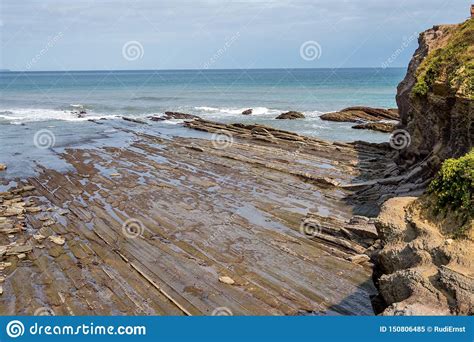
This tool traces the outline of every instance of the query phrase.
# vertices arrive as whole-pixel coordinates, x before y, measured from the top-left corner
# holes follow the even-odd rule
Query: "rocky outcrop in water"
[[[369,122],[367,123],[359,124],[352,126],[352,128],[357,129],[365,129],[377,131],[385,133],[389,133],[396,129],[397,123],[391,122]]]
[[[153,116],[149,117],[150,120],[155,121],[163,121],[172,119],[191,120],[199,118],[198,116],[186,113],[176,112],[174,112],[166,111],[163,116]]]
[[[305,118],[304,114],[294,111],[291,111],[283,113],[276,117],[276,119],[290,119],[288,120],[300,119]]]
[[[388,109],[357,106],[342,109],[341,111],[327,113],[320,116],[322,120],[330,121],[343,122],[364,122],[371,121],[369,122],[384,120],[398,120],[399,118],[397,109]]]

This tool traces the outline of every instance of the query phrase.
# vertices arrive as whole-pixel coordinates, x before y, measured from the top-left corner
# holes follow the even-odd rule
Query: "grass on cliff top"
[[[473,197],[474,187],[474,147],[468,154],[456,159],[448,159],[444,161],[439,172],[428,188],[428,193],[434,197],[434,208],[435,214],[451,215],[455,217],[460,224],[460,228],[454,232],[455,237],[463,236],[472,226],[472,221],[474,218],[474,201]]]
[[[425,96],[433,90],[433,85],[437,82],[445,83],[452,95],[456,94],[472,100],[474,99],[474,19],[468,19],[467,21],[451,29],[450,35],[448,42],[445,46],[430,52],[420,65],[417,71],[417,81],[413,89],[413,94],[419,96]]]

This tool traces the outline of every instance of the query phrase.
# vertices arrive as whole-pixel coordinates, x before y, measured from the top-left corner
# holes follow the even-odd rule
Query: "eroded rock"
[[[341,111],[326,113],[319,117],[323,120],[341,122],[355,122],[389,120],[399,120],[398,109],[391,109],[375,108],[359,106],[355,106],[342,109]]]
[[[276,117],[276,119],[289,119],[287,120],[301,119],[305,118],[304,114],[296,111],[290,111],[283,113]]]
[[[377,131],[385,133],[389,133],[393,131],[397,126],[398,122],[368,122],[370,123],[357,124],[359,125],[352,126],[352,128],[357,129],[364,129]]]

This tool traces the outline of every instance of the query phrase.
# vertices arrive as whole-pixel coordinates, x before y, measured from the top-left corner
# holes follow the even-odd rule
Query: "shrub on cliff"
[[[435,178],[431,183],[429,187],[428,192],[434,196],[435,200],[435,212],[453,211],[461,219],[463,225],[470,222],[474,217],[474,204],[473,200],[474,184],[474,147],[468,154],[456,159],[448,159],[444,161],[440,170]]]
[[[451,37],[446,45],[431,52],[423,61],[417,71],[417,81],[413,89],[413,93],[419,96],[423,96],[432,91],[435,84],[442,84],[453,94],[457,94],[470,99],[474,99],[474,19],[470,19],[462,24],[453,28],[449,28]]]

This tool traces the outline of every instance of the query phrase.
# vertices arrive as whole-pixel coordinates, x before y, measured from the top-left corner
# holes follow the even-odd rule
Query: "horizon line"
[[[401,69],[408,68],[403,66],[397,67],[392,67],[372,66],[370,67],[314,67],[310,68],[306,67],[287,67],[265,68],[223,68],[201,69],[193,68],[171,69],[86,69],[64,70],[13,70],[6,68],[0,68],[0,73],[6,73],[10,72],[15,73],[29,73],[52,72],[105,72],[118,71],[122,72],[139,71],[137,72],[144,71],[213,71],[248,70],[292,70],[296,69],[303,70],[316,70],[318,69],[323,70],[332,69],[330,70],[339,69]]]

